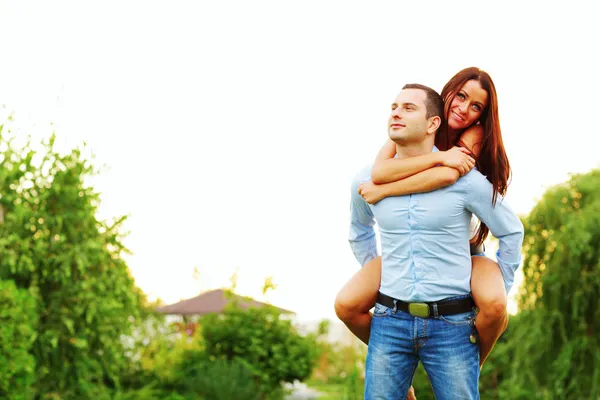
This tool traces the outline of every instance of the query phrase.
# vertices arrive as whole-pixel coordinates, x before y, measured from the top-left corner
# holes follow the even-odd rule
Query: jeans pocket
[[[471,311],[471,312],[456,314],[449,315],[439,316],[439,319],[443,321],[452,325],[462,325],[471,324],[475,317],[475,313]]]
[[[378,303],[376,303],[373,312],[373,316],[375,317],[379,317],[387,315],[389,308]]]

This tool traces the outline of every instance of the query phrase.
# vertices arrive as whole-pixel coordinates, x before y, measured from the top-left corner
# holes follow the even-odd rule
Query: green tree
[[[132,321],[139,316],[142,294],[135,286],[121,255],[125,251],[120,230],[124,217],[108,223],[95,218],[100,196],[84,180],[98,171],[82,156],[80,148],[63,155],[54,149],[54,136],[44,142],[41,150],[33,150],[30,142],[17,149],[13,138],[5,136],[0,125],[0,212],[4,222],[0,224],[0,280],[13,280],[17,287],[35,295],[35,303],[39,317],[38,334],[30,349],[36,360],[36,388],[39,395],[45,398],[106,398],[111,389],[119,386],[120,376],[130,367],[123,338],[131,333]]]
[[[35,329],[38,317],[33,296],[26,290],[17,288],[13,281],[0,281],[0,398],[13,400],[33,398],[33,385],[35,378],[35,360],[29,352],[35,337]]]
[[[568,182],[549,189],[524,222],[525,227],[524,262],[524,281],[521,292],[519,321],[510,338],[512,361],[503,373],[506,377],[501,386],[501,398],[579,399],[600,397],[600,193],[600,170],[594,170],[589,173],[573,176]]]
[[[203,318],[201,322],[206,354],[211,358],[223,358],[228,360],[239,361],[248,366],[260,383],[263,393],[271,393],[280,387],[281,382],[302,381],[309,377],[316,361],[317,349],[313,338],[301,336],[295,329],[290,320],[284,319],[274,307],[252,308],[245,310],[232,305],[222,315],[210,315]]]

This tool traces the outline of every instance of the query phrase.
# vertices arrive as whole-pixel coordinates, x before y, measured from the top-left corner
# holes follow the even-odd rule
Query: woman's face
[[[481,86],[480,82],[475,80],[469,80],[459,90],[452,100],[448,117],[448,126],[454,130],[461,130],[467,128],[477,121],[488,104],[488,93]]]

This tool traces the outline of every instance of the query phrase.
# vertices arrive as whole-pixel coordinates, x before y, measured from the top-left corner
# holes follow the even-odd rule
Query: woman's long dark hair
[[[498,194],[504,196],[510,182],[511,170],[502,139],[498,110],[498,102],[495,86],[490,76],[486,72],[475,67],[471,67],[462,70],[452,77],[444,87],[441,94],[445,102],[444,111],[445,121],[436,137],[436,146],[442,149],[448,149],[455,145],[461,145],[460,137],[450,137],[447,123],[450,107],[454,98],[466,82],[473,80],[479,82],[481,86],[488,94],[488,103],[481,115],[479,121],[483,129],[483,139],[480,153],[476,161],[477,168],[491,183],[493,187],[492,202],[495,206]],[[489,228],[481,222],[476,237],[476,244],[482,244],[489,232]]]

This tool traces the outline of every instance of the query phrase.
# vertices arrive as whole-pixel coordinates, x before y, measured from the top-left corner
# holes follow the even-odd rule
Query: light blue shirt
[[[452,185],[431,192],[385,198],[375,205],[368,204],[357,192],[361,183],[369,181],[371,167],[367,167],[353,179],[351,199],[351,221],[349,241],[357,260],[363,265],[377,256],[377,246],[374,226],[377,221],[381,239],[382,265],[381,292],[387,295],[406,302],[428,302],[470,293],[471,261],[469,242],[469,229],[472,213],[488,226],[491,232],[499,241],[498,260],[507,293],[513,285],[515,271],[521,262],[521,250],[524,232],[522,223],[503,198],[498,196],[495,206],[492,206],[492,184],[475,168]]]

